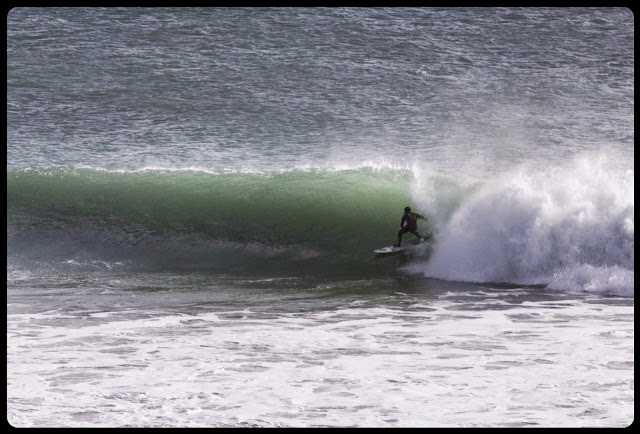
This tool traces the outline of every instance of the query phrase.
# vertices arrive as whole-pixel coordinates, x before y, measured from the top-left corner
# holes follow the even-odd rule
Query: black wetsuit
[[[398,241],[397,245],[399,246],[401,244],[402,236],[403,234],[408,232],[413,234],[419,238],[421,237],[417,231],[417,219],[420,218],[425,219],[422,215],[416,213],[410,212],[403,215],[401,222],[401,229],[398,233]]]

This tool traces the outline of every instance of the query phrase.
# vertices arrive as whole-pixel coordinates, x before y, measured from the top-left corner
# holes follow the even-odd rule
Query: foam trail
[[[453,213],[450,220],[438,228],[437,244],[428,262],[409,266],[410,271],[421,272],[430,277],[449,280],[544,285],[554,289],[588,291],[627,296],[633,296],[634,272],[634,172],[618,165],[616,161],[601,154],[582,155],[564,166],[548,168],[542,171],[525,166],[486,183],[475,191],[469,190],[469,195]],[[420,204],[425,189],[414,192],[414,200]]]

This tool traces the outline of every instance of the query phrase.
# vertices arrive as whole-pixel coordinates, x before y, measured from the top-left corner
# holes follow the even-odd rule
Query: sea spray
[[[438,234],[433,254],[426,261],[406,267],[410,271],[423,273],[427,276],[441,279],[476,282],[498,282],[537,285],[547,285],[551,288],[633,295],[634,271],[634,172],[618,161],[601,153],[580,155],[566,164],[553,167],[539,168],[524,166],[485,182],[460,203],[449,220],[442,224],[442,218],[435,220],[443,226],[434,229]],[[430,211],[435,215],[446,214],[452,209],[446,201],[432,200],[428,203],[435,208]],[[414,201],[421,202],[420,192],[431,193],[423,188],[414,190]]]

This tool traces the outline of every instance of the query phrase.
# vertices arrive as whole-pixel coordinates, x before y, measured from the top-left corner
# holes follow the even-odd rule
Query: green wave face
[[[326,258],[345,257],[355,260],[370,259],[372,250],[394,241],[404,206],[410,205],[409,186],[412,178],[409,171],[364,169],[339,171],[317,170],[300,170],[266,173],[213,173],[189,170],[168,171],[112,172],[100,170],[54,168],[9,172],[7,179],[8,233],[18,240],[46,233],[52,243],[58,238],[72,244],[74,239],[90,244],[132,249],[151,246],[177,258],[200,256],[200,260],[220,252],[258,257]]]

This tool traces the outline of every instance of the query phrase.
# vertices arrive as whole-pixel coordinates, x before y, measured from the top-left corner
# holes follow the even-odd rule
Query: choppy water
[[[348,9],[246,9],[16,8],[7,18],[7,319],[8,421],[17,426],[626,426],[633,421],[634,189],[634,20],[631,10],[614,8]],[[394,242],[403,207],[409,205],[429,219],[419,227],[434,238],[410,254],[378,259],[371,251]]]

